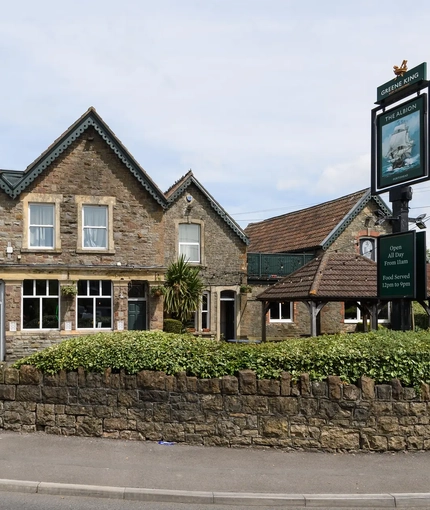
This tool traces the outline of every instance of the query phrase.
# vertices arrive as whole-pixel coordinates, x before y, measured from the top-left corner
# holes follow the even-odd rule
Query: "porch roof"
[[[331,301],[360,300],[377,300],[377,267],[376,263],[358,254],[327,252],[321,256],[314,259],[301,268],[269,287],[257,296],[257,300],[266,301],[320,300]]]

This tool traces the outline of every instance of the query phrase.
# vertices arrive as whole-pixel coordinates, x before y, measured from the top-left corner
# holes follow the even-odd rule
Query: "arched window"
[[[359,242],[360,250],[360,254],[376,262],[376,240],[375,238],[367,237],[363,237],[365,238],[360,238]]]

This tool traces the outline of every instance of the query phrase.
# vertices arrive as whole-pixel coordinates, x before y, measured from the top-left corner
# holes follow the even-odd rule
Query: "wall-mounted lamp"
[[[426,225],[423,220],[426,216],[426,214],[421,214],[415,218],[409,218],[409,222],[414,223],[415,223],[418,228],[421,229],[425,229],[426,227]]]

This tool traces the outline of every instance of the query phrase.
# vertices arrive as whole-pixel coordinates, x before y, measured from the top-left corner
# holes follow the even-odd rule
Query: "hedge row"
[[[386,383],[397,377],[404,385],[417,387],[423,382],[430,382],[430,335],[429,331],[411,332],[399,332],[384,330],[376,332],[344,335],[328,335],[315,338],[289,339],[282,342],[258,344],[233,344],[198,338],[185,334],[180,335],[161,332],[133,332],[101,333],[68,340],[18,361],[13,366],[17,368],[25,364],[33,365],[43,372],[52,374],[62,370],[70,371],[82,367],[89,372],[102,372],[107,368],[117,371],[123,369],[129,374],[134,374],[142,370],[152,370],[163,371],[170,375],[184,371],[188,374],[202,378],[211,378],[237,374],[240,369],[253,369],[259,378],[278,378],[283,371],[289,372],[296,378],[303,373],[309,373],[312,380],[323,380],[329,375],[338,375],[346,382],[355,382],[363,375],[371,377],[378,383]]]

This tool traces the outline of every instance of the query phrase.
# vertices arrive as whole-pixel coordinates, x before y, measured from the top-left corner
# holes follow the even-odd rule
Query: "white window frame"
[[[293,321],[293,304],[292,300],[287,302],[274,302],[270,303],[269,310],[268,309],[269,317],[269,322],[272,323],[292,323]],[[272,305],[276,305],[277,304],[279,308],[279,317],[282,317],[282,306],[288,304],[289,304],[290,310],[290,318],[285,319],[279,318],[276,319],[272,318],[271,314],[271,310],[270,306]]]
[[[22,200],[23,212],[23,236],[22,251],[41,252],[41,251],[54,252],[58,253],[61,252],[60,219],[60,206],[63,199],[63,196],[59,194],[49,194],[29,193],[24,195]],[[35,225],[30,225],[30,209],[32,205],[48,205],[53,207],[53,226],[49,225],[53,228],[53,246],[34,246],[30,244],[30,227]]]
[[[200,322],[199,326],[200,330],[203,330],[203,323],[206,322],[207,327],[205,329],[211,330],[210,323],[210,292],[206,291],[205,290],[202,294],[202,298],[200,305],[200,316],[199,318]],[[204,299],[203,298],[206,298],[206,303],[204,303]],[[203,319],[205,316],[205,321]]]
[[[54,279],[44,279],[38,280],[29,278],[25,279],[32,282],[32,294],[24,294],[24,280],[22,284],[21,320],[21,330],[25,331],[40,330],[52,330],[58,331],[60,328],[60,288],[59,281]],[[39,327],[30,328],[24,327],[24,321],[25,301],[32,300],[39,302]],[[43,328],[43,316],[44,300],[47,299],[52,300],[56,299],[57,327],[53,328]],[[49,282],[57,282],[57,293],[51,294]],[[45,292],[41,294],[37,294],[37,286],[41,284],[43,281],[45,285]]]
[[[28,231],[29,246],[30,248],[39,249],[54,249],[55,245],[55,208],[54,204],[33,203],[29,203],[29,233]],[[49,208],[52,214],[52,221],[49,223],[32,223],[32,211],[35,212],[37,208]],[[36,229],[40,230],[42,234],[40,236],[41,239],[46,238],[46,233],[50,232],[52,241],[50,244],[32,244],[31,240],[32,238],[32,229]]]
[[[180,257],[182,254],[187,255],[183,252],[183,248],[189,247],[193,247],[197,246],[198,260],[193,260],[189,258],[185,260],[190,263],[200,264],[202,259],[201,249],[202,250],[201,244],[202,234],[202,228],[201,224],[194,222],[190,223],[179,223],[178,228],[178,253]],[[181,236],[181,227],[189,226],[191,225],[198,228],[199,238],[198,242],[189,241],[185,242],[180,240]]]
[[[113,324],[114,315],[113,304],[113,288],[112,281],[108,280],[81,280],[85,282],[86,292],[80,295],[79,290],[81,281],[78,281],[78,292],[76,302],[76,322],[77,330],[113,330]],[[97,300],[110,300],[111,323],[110,327],[99,326],[99,321],[97,319]],[[80,299],[92,300],[92,326],[84,326],[86,327],[79,326],[80,316],[79,318],[80,308]],[[103,294],[103,283],[108,281],[110,285],[110,295]],[[96,284],[97,282],[99,289],[97,294],[91,294],[91,284]]]
[[[194,311],[191,315],[189,322],[191,326],[191,323],[196,331],[203,331],[203,316],[206,315],[206,321],[207,327],[206,329],[211,330],[210,321],[210,292],[205,290],[202,294],[202,298],[199,307],[198,312]],[[206,308],[203,307],[203,296],[207,297],[206,298]]]
[[[355,324],[362,323],[363,321],[362,313],[359,307],[357,305],[356,308],[356,317],[352,319],[348,319],[344,318],[344,323],[349,324]],[[389,302],[388,305],[388,319],[379,319],[378,317],[378,323],[389,323],[391,320],[391,302]],[[344,309],[345,307],[346,301],[345,303],[344,301]]]
[[[97,250],[106,250],[108,247],[108,234],[109,230],[108,215],[108,205],[95,205],[83,204],[82,209],[82,249]],[[92,232],[89,231],[96,231],[97,233],[101,231],[105,233],[104,240],[104,244],[88,246],[84,244],[89,237],[92,237]],[[105,221],[103,225],[97,225],[89,223],[88,217],[91,210],[104,211],[104,217]]]
[[[369,258],[369,260],[375,261],[376,263],[377,257],[376,259],[377,253],[376,255],[377,245],[376,238],[374,237],[360,237],[359,242],[359,251],[362,256]],[[362,250],[362,246],[364,242],[365,242],[368,241],[372,242],[373,246],[372,252],[371,253],[371,257],[368,257],[367,254],[363,253]]]
[[[114,247],[113,224],[113,210],[116,203],[115,197],[97,197],[80,195],[76,195],[75,200],[77,207],[78,230],[77,233],[77,253],[83,253],[96,252],[114,254],[115,252]],[[84,247],[84,206],[90,206],[94,207],[99,206],[105,206],[107,209],[106,241],[107,245],[106,247]]]

